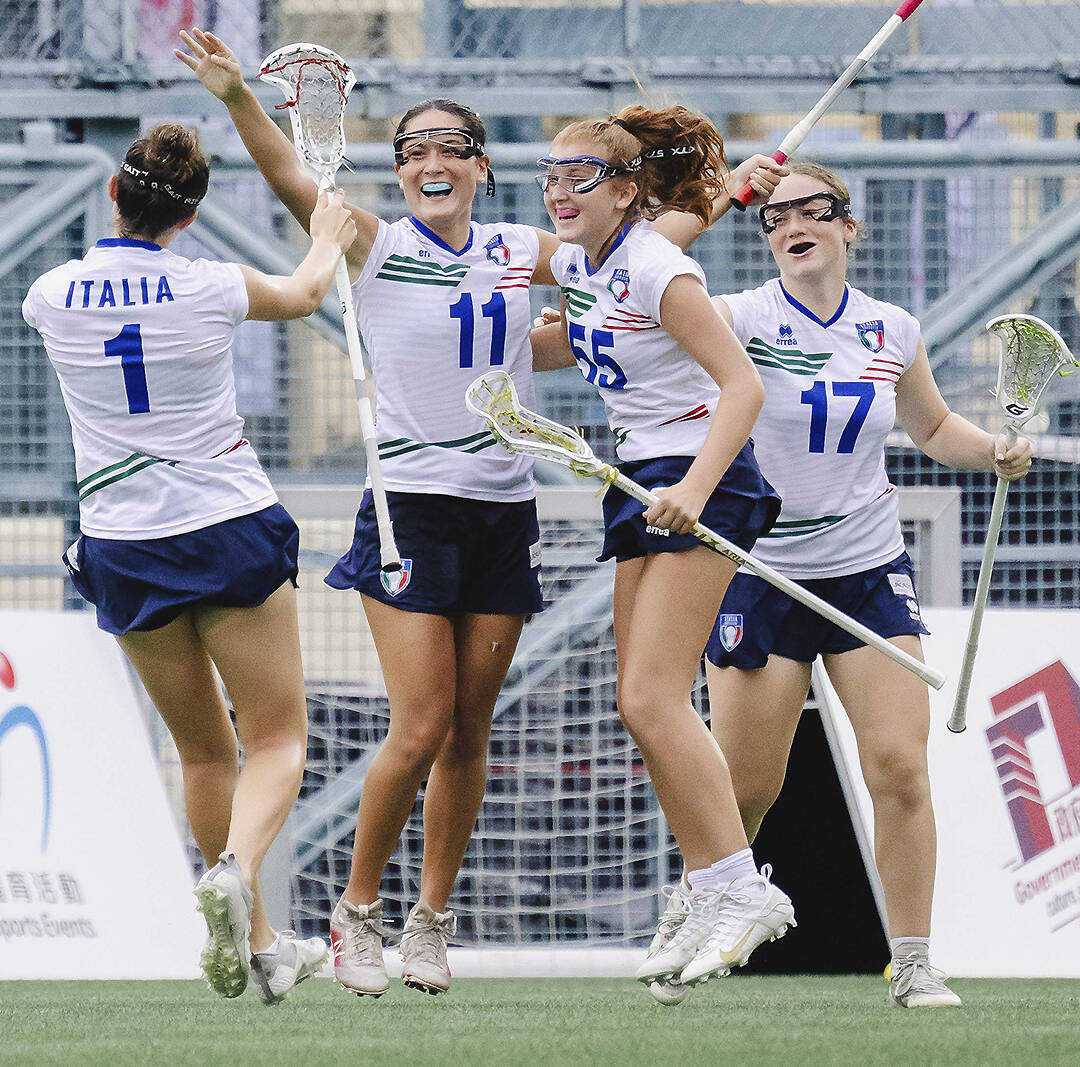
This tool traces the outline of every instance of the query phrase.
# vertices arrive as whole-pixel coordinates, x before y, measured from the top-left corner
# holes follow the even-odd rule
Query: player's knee
[[[404,773],[427,773],[447,738],[452,722],[452,707],[427,709],[426,714],[411,716],[399,728],[397,723],[392,723],[384,745]]]
[[[640,745],[642,740],[663,729],[664,709],[672,704],[672,696],[649,679],[629,679],[619,683],[617,698],[617,705],[620,718],[624,726]]]
[[[869,761],[864,769],[867,787],[876,803],[885,803],[905,809],[914,809],[929,801],[930,792],[927,765],[922,754],[909,753],[900,748],[880,751]]]

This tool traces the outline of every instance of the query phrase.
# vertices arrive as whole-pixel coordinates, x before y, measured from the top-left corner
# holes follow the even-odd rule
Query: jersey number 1
[[[126,324],[117,336],[104,342],[104,353],[106,357],[120,356],[129,414],[149,413],[150,409],[140,324]]]

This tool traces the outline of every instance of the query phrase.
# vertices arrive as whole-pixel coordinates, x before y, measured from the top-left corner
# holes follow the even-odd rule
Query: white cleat
[[[210,988],[225,998],[231,999],[240,996],[247,986],[249,974],[249,940],[253,896],[233,855],[222,853],[217,864],[205,873],[197,882],[194,892],[207,926],[208,935],[200,961],[203,974]]]
[[[402,978],[406,986],[435,995],[448,991],[452,976],[447,963],[447,943],[456,931],[456,917],[450,909],[441,914],[418,902],[409,913],[401,937],[401,951],[403,959]]]
[[[358,907],[349,903],[342,897],[333,911],[330,922],[331,945],[334,957],[335,979],[345,988],[361,996],[381,997],[389,987],[383,952],[383,936],[391,933],[382,926],[382,900],[377,898],[371,905]]]
[[[684,910],[681,922],[675,923],[665,943],[657,946],[655,937],[648,956],[636,973],[636,979],[650,986],[676,983],[683,984],[682,971],[695,957],[699,948],[712,932],[716,915],[723,893],[710,890],[683,890]]]
[[[734,968],[745,965],[753,951],[761,944],[784,936],[788,928],[796,926],[792,904],[787,895],[770,882],[771,866],[765,864],[760,874],[735,880],[722,891],[713,918],[713,927],[679,977],[682,983],[691,985],[706,981],[713,976],[724,977]]]
[[[961,1006],[962,1000],[944,983],[945,974],[930,965],[927,951],[906,950],[904,954],[893,956],[890,966],[889,996],[896,1005],[907,1008],[951,1006]]]
[[[286,930],[279,933],[277,950],[253,953],[250,960],[251,976],[261,1000],[266,1004],[279,1003],[294,987],[313,975],[318,974],[329,955],[328,947],[322,939],[317,937],[304,940],[296,938],[294,931]]]
[[[668,897],[668,903],[658,921],[656,933],[650,945],[646,962],[663,951],[666,946],[681,926],[689,910],[689,891],[681,882],[671,886],[664,886],[661,893]],[[649,981],[648,988],[654,999],[666,1006],[674,1006],[683,1002],[691,991],[691,987],[683,984],[673,977],[661,977]]]

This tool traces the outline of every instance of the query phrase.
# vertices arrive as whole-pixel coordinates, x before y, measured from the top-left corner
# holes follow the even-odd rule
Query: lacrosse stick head
[[[286,97],[285,103],[276,107],[288,110],[292,128],[294,147],[300,159],[315,174],[321,189],[332,187],[345,153],[344,115],[348,95],[356,80],[353,72],[340,55],[325,47],[307,43],[298,43],[281,47],[266,57],[259,72],[260,79],[278,86]]]
[[[497,441],[509,452],[548,460],[568,467],[580,476],[598,475],[608,469],[608,465],[598,459],[580,435],[571,429],[547,419],[521,406],[510,375],[503,370],[490,370],[473,381],[466,391],[465,400],[468,409],[485,420]]]
[[[986,324],[986,330],[999,338],[1001,345],[998,379],[994,394],[1008,416],[1008,422],[1015,428],[1019,428],[1035,415],[1040,398],[1054,374],[1067,374],[1078,364],[1065,342],[1053,328],[1035,316],[1016,314],[996,317]]]

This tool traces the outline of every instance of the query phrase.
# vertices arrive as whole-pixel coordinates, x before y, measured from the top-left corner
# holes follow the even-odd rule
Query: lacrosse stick
[[[278,85],[287,99],[278,109],[288,109],[295,152],[316,178],[320,192],[335,188],[337,171],[343,160],[345,147],[344,114],[348,93],[355,83],[355,76],[343,59],[333,51],[317,45],[301,43],[280,48],[266,57],[259,73],[259,79]],[[382,475],[375,430],[373,390],[365,369],[356,321],[346,260],[343,254],[338,263],[335,276],[354,381],[356,385],[359,414],[378,526],[382,570],[389,572],[401,570],[401,562],[394,538]]]
[[[466,407],[486,421],[497,441],[510,452],[546,459],[568,467],[580,476],[597,477],[647,505],[658,503],[655,495],[596,457],[584,440],[572,430],[521,407],[510,376],[502,370],[492,370],[474,380],[466,392]],[[937,689],[944,685],[945,677],[907,653],[703,525],[696,523],[692,533],[708,547],[757,575],[828,620],[891,658]]]
[[[1003,428],[1010,445],[1015,441],[1019,429],[1035,415],[1040,397],[1055,373],[1066,374],[1079,364],[1057,332],[1035,316],[1018,314],[997,317],[987,323],[985,329],[999,338],[1001,345],[999,370],[995,395],[1008,416]],[[999,476],[993,500],[962,664],[952,712],[947,724],[950,731],[958,733],[966,729],[966,708],[984,611],[987,599],[1009,482]]]
[[[899,25],[918,8],[923,0],[904,0],[873,38],[818,101],[806,116],[796,124],[784,138],[772,157],[778,163],[782,164],[797,150],[818,120],[832,105],[843,90],[848,87]],[[743,211],[756,194],[748,181],[732,198],[733,206]]]

